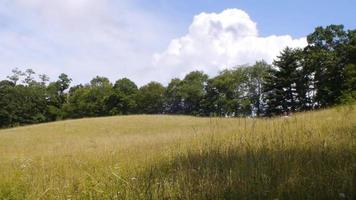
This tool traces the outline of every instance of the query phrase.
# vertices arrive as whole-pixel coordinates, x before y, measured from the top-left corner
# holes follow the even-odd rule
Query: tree
[[[165,104],[164,106],[165,112],[172,114],[182,114],[183,112],[183,98],[181,92],[181,88],[182,82],[179,78],[175,78],[171,80],[166,89],[165,95]]]
[[[248,94],[252,107],[251,111],[252,110],[254,115],[259,116],[263,114],[264,112],[264,104],[265,102],[263,101],[264,97],[264,86],[266,82],[266,80],[269,75],[269,71],[271,70],[271,66],[264,61],[263,60],[257,62],[252,66],[248,68],[246,68],[247,72],[248,80]]]
[[[11,97],[10,99],[9,97],[9,92],[10,94],[13,90],[13,89],[15,86],[18,79],[15,81],[10,81],[6,80],[0,81],[0,123],[0,127],[4,127],[8,126],[12,124],[12,120],[13,116],[12,117],[11,113],[14,108],[11,106],[13,102]],[[9,109],[9,108],[13,108],[12,109]]]
[[[343,103],[354,102],[356,99],[356,30],[349,30],[348,33],[348,43],[345,47],[345,51],[347,56],[347,59],[345,69],[345,76],[344,87],[342,93],[342,95],[339,100]]]
[[[266,81],[265,86],[267,109],[267,115],[273,115],[292,112],[297,111],[300,107],[299,102],[300,104],[300,96],[297,92],[298,85],[297,85],[299,77],[298,68],[300,68],[299,59],[298,55],[300,51],[297,49],[293,49],[286,47],[281,53],[273,63],[273,66],[270,70],[270,74]]]
[[[47,108],[47,104],[46,85],[42,83],[35,80],[33,76],[35,73],[33,70],[29,69],[24,73],[17,69],[14,69],[12,75],[8,77],[10,81],[1,81],[0,88],[0,105],[1,109],[0,114],[1,121],[0,125],[1,127],[12,126],[20,124],[29,124],[43,122],[48,121],[47,114],[48,116]],[[18,84],[18,82],[21,78],[21,76],[25,76],[23,82],[25,85]]]
[[[307,36],[308,45],[305,49],[305,53],[307,60],[305,66],[308,70],[313,72],[313,80],[315,91],[315,103],[319,108],[336,104],[344,89],[345,85],[344,81],[346,64],[348,63],[348,58],[347,51],[345,51],[345,46],[347,46],[348,40],[348,35],[343,29],[343,25],[330,25],[324,28],[322,27],[317,27],[314,32]]]
[[[219,73],[219,75],[211,79],[209,79],[206,88],[206,94],[202,104],[206,115],[231,116],[249,116],[254,114],[259,115],[263,113],[263,86],[270,67],[266,62],[261,61],[252,66],[241,66],[233,69],[225,70]]]
[[[33,75],[36,74],[32,69],[27,69],[24,73],[25,79],[24,77],[23,83],[28,84],[26,85],[30,85],[35,83],[35,79],[34,79]]]
[[[106,104],[108,112],[112,115],[117,114],[131,114],[136,112],[137,103],[136,102],[136,96],[138,91],[138,87],[137,86],[134,82],[129,79],[125,78],[118,80],[114,85],[113,89],[113,93],[106,99]]]
[[[43,122],[47,121],[46,114],[47,116],[47,108],[46,110],[47,103],[45,89],[44,87],[38,84],[34,84],[29,86],[23,85],[16,85],[12,82],[2,81],[0,85],[0,123],[0,127],[4,127],[17,125],[22,124],[30,124]]]
[[[12,70],[12,75],[7,76],[7,78],[11,81],[16,85],[18,81],[19,81],[21,77],[25,75],[22,71],[17,68],[16,68]]]
[[[106,109],[105,102],[108,97],[112,94],[112,85],[109,80],[105,77],[100,77],[98,76],[92,79],[88,85],[82,87],[78,87],[69,93],[68,102],[64,107],[64,112],[66,113],[66,117],[74,118],[87,117],[104,116],[109,114]]]
[[[202,103],[206,115],[219,115],[217,116],[233,115],[235,114],[237,102],[235,98],[235,92],[238,84],[234,78],[233,70],[225,70],[221,72],[220,71],[219,75],[211,79],[209,79],[206,88],[206,94]]]
[[[69,88],[70,84],[72,81],[72,80],[67,74],[61,73],[63,74],[60,74],[57,81],[56,82],[58,86],[58,88],[59,94],[63,95],[65,90],[67,90]]]
[[[49,117],[52,120],[62,119],[63,118],[65,114],[63,112],[63,106],[67,101],[67,95],[65,92],[69,87],[72,80],[72,79],[68,77],[69,76],[63,73],[59,75],[58,80],[49,84],[47,88],[48,102],[48,109]]]
[[[185,77],[178,88],[179,93],[182,99],[182,111],[184,114],[188,114],[197,115],[201,113],[201,102],[203,99],[205,95],[205,87],[208,79],[208,75],[201,71],[193,71],[186,75]]]
[[[39,74],[38,77],[40,80],[40,84],[44,86],[45,86],[50,79],[48,75],[44,74]]]
[[[137,96],[138,108],[140,113],[151,114],[159,114],[163,113],[164,109],[163,110],[165,88],[160,83],[156,82],[151,82],[146,85],[141,87],[138,92]]]

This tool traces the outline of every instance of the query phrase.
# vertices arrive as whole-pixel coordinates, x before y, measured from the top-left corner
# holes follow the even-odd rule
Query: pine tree
[[[265,87],[267,108],[266,109],[267,115],[275,115],[292,112],[299,110],[301,106],[300,96],[297,92],[298,88],[299,76],[300,64],[298,59],[299,49],[293,49],[286,47],[281,53],[273,63],[273,67],[271,68],[264,87]]]

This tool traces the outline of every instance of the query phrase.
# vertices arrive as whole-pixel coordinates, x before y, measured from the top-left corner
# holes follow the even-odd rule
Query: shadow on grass
[[[212,150],[204,152],[190,152],[184,155],[180,155],[168,163],[153,166],[142,174],[135,183],[137,198],[152,199],[355,199],[355,152],[351,149],[336,149],[322,148],[275,150],[261,148],[257,150],[230,149],[226,150]]]

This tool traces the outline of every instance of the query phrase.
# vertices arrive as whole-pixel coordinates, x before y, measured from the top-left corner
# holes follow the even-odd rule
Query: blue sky
[[[39,73],[47,73],[53,81],[60,72],[68,73],[78,83],[88,82],[92,77],[99,75],[108,77],[113,81],[123,77],[129,77],[140,85],[155,80],[165,83],[173,77],[182,77],[186,73],[193,70],[203,70],[210,75],[215,75],[219,70],[245,64],[249,64],[261,59],[271,62],[284,46],[301,47],[306,45],[305,36],[312,31],[317,25],[344,24],[347,29],[355,29],[356,1],[346,0],[333,1],[307,0],[294,1],[222,0],[196,0],[192,1],[172,0],[122,0],[118,1],[106,0],[0,0],[0,78],[4,78],[16,67],[21,69],[32,68]]]
[[[263,36],[275,34],[289,34],[295,37],[302,37],[309,33],[317,26],[325,26],[331,24],[344,24],[346,28],[355,28],[356,24],[356,0],[335,0],[331,1],[319,0],[299,0],[297,1],[275,0],[203,0],[185,1],[159,0],[153,1],[141,0],[137,0],[142,7],[151,11],[159,13],[164,17],[170,18],[178,23],[182,26],[188,26],[191,22],[192,16],[202,12],[220,12],[227,8],[238,8],[244,10],[250,15],[252,19],[258,23],[260,34]]]

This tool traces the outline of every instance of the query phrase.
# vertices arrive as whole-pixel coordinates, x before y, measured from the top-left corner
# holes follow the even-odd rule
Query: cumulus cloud
[[[180,76],[192,70],[203,70],[209,74],[213,74],[222,69],[245,64],[251,64],[258,60],[263,59],[270,64],[283,48],[288,47],[304,47],[307,43],[305,38],[294,39],[288,35],[277,36],[273,35],[266,37],[262,37],[258,35],[257,24],[251,19],[247,13],[242,10],[236,9],[227,9],[220,13],[202,13],[194,17],[193,21],[189,28],[188,32],[185,36],[172,40],[166,50],[161,53],[154,54],[153,64],[156,68],[160,68],[165,65],[164,74],[176,75]]]

